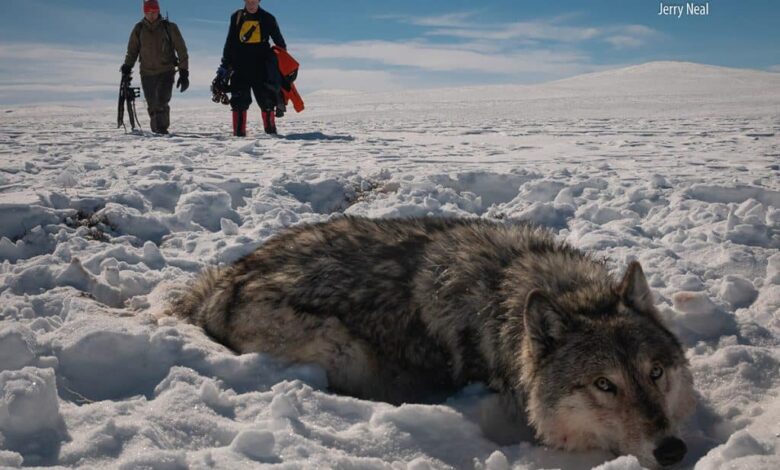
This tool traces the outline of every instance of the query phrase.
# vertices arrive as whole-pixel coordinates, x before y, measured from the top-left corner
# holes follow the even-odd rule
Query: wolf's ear
[[[622,302],[628,306],[639,311],[639,312],[655,316],[655,310],[653,302],[653,297],[643,271],[639,262],[633,260],[629,265],[621,283],[619,289]]]
[[[553,304],[547,296],[539,290],[533,290],[527,296],[524,318],[525,331],[532,343],[533,350],[543,355],[551,351],[565,332],[565,325],[564,320]]]

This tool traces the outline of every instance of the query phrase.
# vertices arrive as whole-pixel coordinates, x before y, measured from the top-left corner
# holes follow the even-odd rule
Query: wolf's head
[[[691,372],[680,343],[662,323],[652,301],[651,293],[639,263],[634,262],[629,267],[621,283],[599,292],[576,291],[552,300],[538,290],[528,294],[524,316],[525,336],[523,347],[523,388],[526,392],[529,419],[541,440],[549,445],[569,450],[601,448],[620,454],[634,454],[645,467],[661,467],[676,463],[684,457],[686,446],[678,436],[679,426],[695,407]]]

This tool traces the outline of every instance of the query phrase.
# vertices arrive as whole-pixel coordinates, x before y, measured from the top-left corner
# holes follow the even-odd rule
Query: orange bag
[[[290,86],[289,90],[282,86],[282,93],[286,104],[291,101],[296,112],[300,112],[304,110],[304,103],[294,84],[299,68],[299,63],[285,50],[275,45],[271,47],[276,55],[279,69],[280,72]]]

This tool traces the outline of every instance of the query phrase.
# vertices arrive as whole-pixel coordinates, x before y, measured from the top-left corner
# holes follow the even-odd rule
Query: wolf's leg
[[[323,317],[297,312],[288,307],[275,308],[265,303],[247,306],[234,313],[234,318],[230,325],[229,343],[240,352],[263,352],[295,362],[316,363],[326,370],[330,388],[334,391],[365,398],[386,400],[390,384],[383,379],[378,360],[372,348],[364,341],[353,336],[337,317]]]

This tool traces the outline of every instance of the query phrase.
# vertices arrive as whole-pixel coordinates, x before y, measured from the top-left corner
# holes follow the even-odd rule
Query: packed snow
[[[635,457],[596,452],[568,453],[539,446],[523,419],[509,417],[497,396],[481,384],[472,384],[440,404],[386,405],[328,393],[325,372],[314,365],[286,363],[260,354],[235,355],[193,326],[168,317],[157,321],[154,312],[203,267],[238,260],[284,228],[344,214],[384,217],[434,216],[526,220],[549,227],[562,239],[607,259],[616,274],[634,260],[642,262],[664,319],[686,346],[700,400],[683,436],[689,449],[682,468],[780,469],[780,74],[675,63],[653,63],[535,86],[448,89],[388,94],[311,93],[304,113],[283,118],[278,138],[262,135],[257,108],[250,110],[250,137],[231,138],[229,110],[219,105],[173,103],[171,137],[138,136],[114,129],[115,110],[108,107],[42,106],[0,110],[0,465],[130,469],[237,468],[473,469],[590,468],[625,470],[642,468]]]

